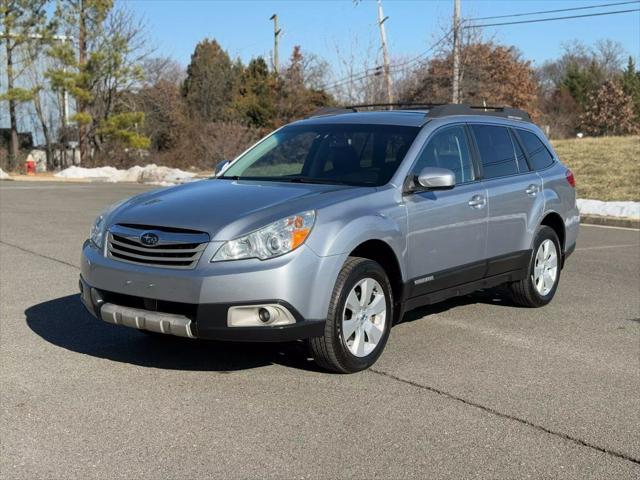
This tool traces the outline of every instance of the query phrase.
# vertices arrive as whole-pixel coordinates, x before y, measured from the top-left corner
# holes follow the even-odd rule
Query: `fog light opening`
[[[296,321],[291,312],[284,306],[277,304],[264,304],[260,305],[234,306],[229,308],[227,316],[227,325],[231,327],[270,327],[294,324]]]
[[[258,312],[258,316],[260,320],[264,323],[269,323],[271,320],[271,313],[265,308],[260,308]]]

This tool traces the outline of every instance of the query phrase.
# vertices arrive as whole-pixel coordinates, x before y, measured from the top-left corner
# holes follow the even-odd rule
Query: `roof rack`
[[[381,110],[424,110],[425,115],[429,118],[436,118],[454,115],[483,115],[499,117],[529,122],[531,122],[531,118],[527,112],[522,110],[504,106],[477,106],[462,104],[422,103],[399,102],[395,103],[384,103],[362,104],[351,105],[343,107],[322,107],[310,114],[307,118],[326,115],[332,115],[364,111]]]

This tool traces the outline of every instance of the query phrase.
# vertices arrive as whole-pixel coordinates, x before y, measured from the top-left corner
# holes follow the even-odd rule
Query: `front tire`
[[[351,373],[366,369],[375,363],[385,347],[390,331],[393,319],[393,299],[391,285],[383,268],[377,263],[371,260],[357,257],[349,257],[338,276],[331,300],[324,336],[310,339],[309,344],[312,355],[317,364],[326,369],[341,373]]]
[[[552,228],[543,225],[538,228],[535,238],[531,257],[526,278],[522,280],[511,283],[510,288],[512,299],[519,306],[534,308],[540,307],[549,303],[553,298],[557,289],[560,277],[562,252],[558,238],[555,232]]]

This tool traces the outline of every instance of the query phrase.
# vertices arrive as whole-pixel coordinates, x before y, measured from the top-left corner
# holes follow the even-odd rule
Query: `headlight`
[[[255,258],[263,260],[279,256],[294,250],[305,242],[315,222],[315,211],[308,211],[272,223],[245,236],[226,242],[216,253],[211,261],[222,261]]]
[[[103,249],[104,242],[106,219],[106,211],[97,217],[94,222],[91,228],[89,237],[91,242],[99,249]]]
[[[90,230],[89,239],[98,249],[102,249],[104,245],[104,239],[106,234],[107,218],[119,207],[129,200],[128,199],[124,199],[113,204],[103,211],[95,220]]]

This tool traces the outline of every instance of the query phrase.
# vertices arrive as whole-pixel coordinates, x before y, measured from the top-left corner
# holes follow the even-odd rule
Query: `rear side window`
[[[553,162],[553,157],[544,144],[538,137],[538,136],[530,132],[522,130],[518,130],[518,133],[522,141],[529,158],[530,163],[535,170],[543,169],[549,167]]]
[[[482,163],[484,175],[486,179],[501,177],[516,174],[519,172],[516,161],[514,147],[508,129],[504,127],[488,125],[471,125],[479,151]]]
[[[455,173],[456,181],[456,185],[474,180],[473,168],[467,139],[464,127],[460,126],[454,126],[440,130],[430,139],[425,148],[421,153],[417,161],[414,171],[416,175],[425,167],[436,167],[449,169]]]

